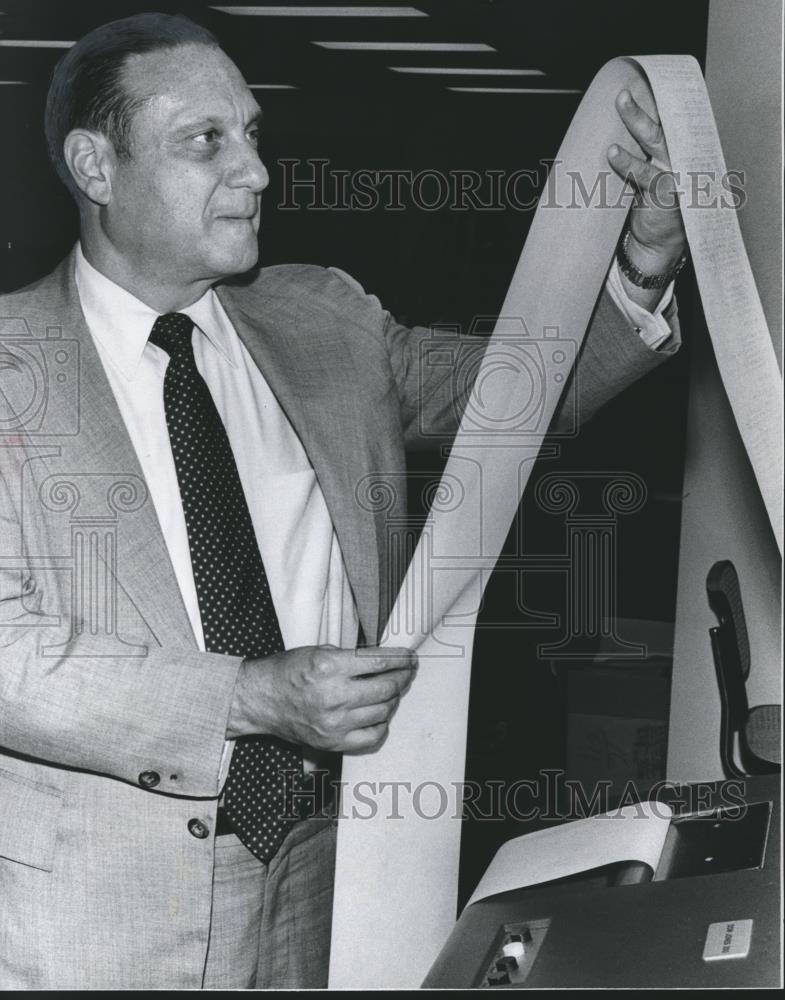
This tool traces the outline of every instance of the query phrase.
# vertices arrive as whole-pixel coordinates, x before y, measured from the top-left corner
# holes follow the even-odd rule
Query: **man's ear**
[[[106,206],[111,199],[113,171],[116,161],[116,155],[111,143],[105,136],[89,130],[75,129],[68,134],[64,142],[64,155],[65,161],[77,187],[91,202],[100,206]]]

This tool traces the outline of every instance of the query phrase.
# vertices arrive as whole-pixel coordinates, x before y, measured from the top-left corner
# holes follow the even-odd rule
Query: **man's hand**
[[[414,676],[417,663],[416,654],[406,649],[342,649],[331,646],[301,647],[244,663],[238,675],[227,734],[231,738],[253,733],[277,736],[290,742],[328,751],[369,752],[378,748],[386,737],[390,720]]]
[[[623,90],[616,99],[616,108],[628,131],[650,158],[646,159],[614,144],[608,150],[608,161],[617,174],[632,184],[636,190],[636,200],[630,214],[631,237],[627,249],[632,263],[646,274],[662,274],[675,265],[686,245],[686,237],[679,208],[678,191],[671,170],[671,165],[662,127],[641,108],[627,90]],[[646,308],[652,308],[660,298],[662,291],[641,289],[625,279],[625,287],[632,298]]]

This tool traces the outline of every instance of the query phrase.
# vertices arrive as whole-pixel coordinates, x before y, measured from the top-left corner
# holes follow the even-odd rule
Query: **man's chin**
[[[252,269],[257,265],[259,257],[259,247],[255,240],[253,244],[246,247],[241,251],[236,251],[231,253],[227,253],[225,259],[222,271],[224,277],[228,277],[242,274]]]

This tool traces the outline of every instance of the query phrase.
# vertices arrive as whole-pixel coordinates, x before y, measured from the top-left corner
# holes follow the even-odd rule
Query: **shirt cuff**
[[[666,346],[673,332],[663,313],[669,306],[673,298],[674,280],[665,288],[662,297],[652,313],[632,300],[625,289],[617,260],[614,258],[606,284],[607,289],[614,302],[629,321],[643,342],[653,351],[657,351]]]

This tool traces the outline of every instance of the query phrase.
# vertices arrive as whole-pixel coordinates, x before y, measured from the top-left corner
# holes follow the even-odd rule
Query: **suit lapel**
[[[272,298],[263,317],[249,316],[240,305],[230,285],[216,289],[230,320],[297,433],[313,467],[337,535],[365,636],[372,642],[376,640],[379,621],[379,558],[373,516],[357,502],[357,489],[374,465],[356,398],[359,375],[339,331],[317,327],[313,319]]]
[[[74,279],[74,262],[71,254],[39,288],[38,295],[48,305],[40,323],[41,329],[51,326],[61,328],[63,338],[76,340],[79,350],[79,432],[74,436],[60,438],[61,459],[57,462],[64,472],[73,475],[77,484],[115,484],[118,490],[112,497],[109,510],[117,519],[118,546],[117,557],[117,582],[158,642],[196,648],[196,643],[151,497],[144,486],[136,498],[133,493],[145,482],[142,470],[83,315]],[[140,495],[144,502],[135,503]]]

